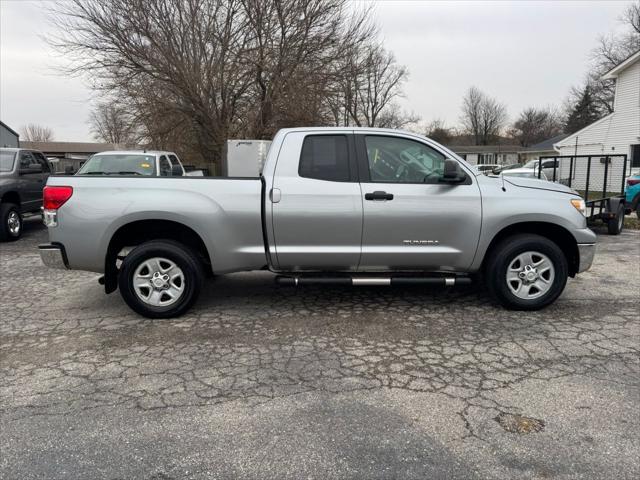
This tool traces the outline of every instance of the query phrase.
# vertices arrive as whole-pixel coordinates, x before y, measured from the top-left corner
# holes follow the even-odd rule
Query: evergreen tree
[[[583,90],[582,93],[570,111],[567,117],[564,128],[565,133],[571,134],[585,127],[601,118],[600,112],[590,86],[586,85]]]

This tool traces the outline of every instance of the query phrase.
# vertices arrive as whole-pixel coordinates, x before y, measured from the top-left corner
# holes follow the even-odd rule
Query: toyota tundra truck
[[[490,294],[506,308],[522,310],[541,309],[559,298],[569,278],[590,268],[594,256],[596,236],[586,225],[584,202],[578,194],[566,186],[536,179],[483,175],[450,150],[423,136],[384,128],[287,128],[276,133],[260,178],[159,177],[78,175],[49,177],[44,193],[44,219],[51,243],[39,246],[42,262],[51,267],[99,272],[107,295],[119,288],[124,301],[136,312],[151,319],[179,316],[192,306],[201,291],[205,277],[241,271],[271,270],[280,285],[331,284],[358,285],[459,285],[482,276]]]

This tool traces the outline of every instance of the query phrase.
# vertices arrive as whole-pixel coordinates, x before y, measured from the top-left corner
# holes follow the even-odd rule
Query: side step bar
[[[445,277],[350,277],[344,276],[330,277],[308,276],[284,276],[280,275],[275,278],[275,282],[280,285],[287,286],[310,285],[347,285],[362,286],[417,285],[436,285],[443,286],[468,285],[472,283],[470,278],[465,276]]]

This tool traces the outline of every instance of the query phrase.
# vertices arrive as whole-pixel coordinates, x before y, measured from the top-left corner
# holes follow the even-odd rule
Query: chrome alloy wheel
[[[541,297],[548,292],[552,285],[555,277],[555,270],[552,262],[547,256],[539,252],[529,251],[520,254],[513,259],[509,265],[506,275],[506,281],[509,288],[514,295],[521,299],[529,300]]]
[[[146,260],[139,265],[135,271],[133,277],[133,286],[136,294],[140,300],[149,305],[156,307],[163,307],[171,305],[177,301],[183,293],[185,288],[185,279],[183,271],[172,261],[165,258],[155,257]]]
[[[10,211],[7,220],[7,224],[9,232],[13,236],[17,236],[20,232],[21,224],[19,214],[15,211]]]

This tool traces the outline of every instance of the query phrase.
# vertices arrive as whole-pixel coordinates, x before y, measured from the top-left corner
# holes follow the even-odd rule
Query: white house
[[[519,151],[521,147],[514,145],[486,145],[456,146],[447,147],[463,158],[469,163],[473,165],[490,164],[509,165],[519,162]]]
[[[596,181],[604,175],[604,166],[607,161],[606,155],[627,155],[627,170],[625,175],[629,174],[631,168],[635,171],[640,168],[640,50],[605,74],[602,79],[616,79],[614,103],[614,112],[554,144],[555,149],[562,155],[595,156],[592,160],[591,179]],[[619,172],[609,177],[607,183],[608,189],[619,189],[622,179],[620,175],[622,170],[619,164],[620,158],[609,159],[609,172]],[[586,162],[586,158],[580,158],[576,161],[580,173],[584,175]]]

